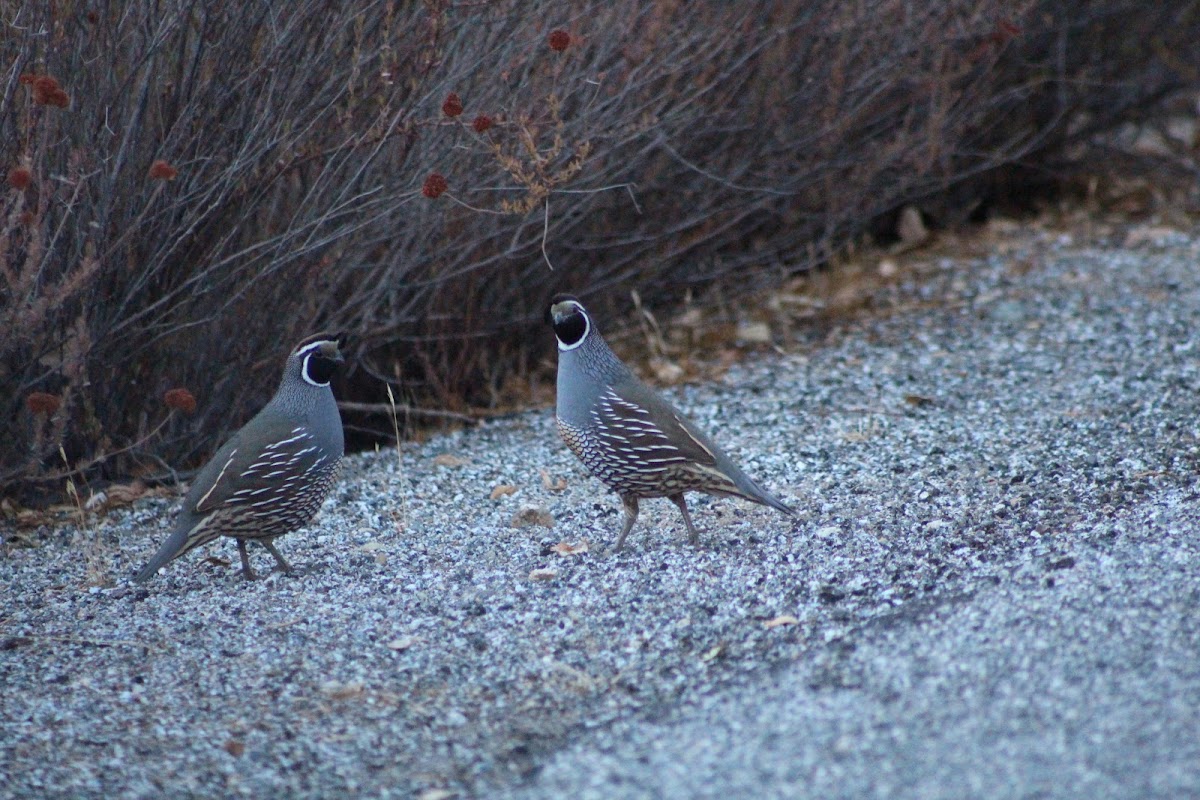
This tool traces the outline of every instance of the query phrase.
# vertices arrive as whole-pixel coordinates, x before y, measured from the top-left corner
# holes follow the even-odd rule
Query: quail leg
[[[292,570],[289,564],[277,550],[271,539],[263,539],[259,541],[272,555],[275,559],[280,570],[286,574],[291,574]]]
[[[250,581],[255,580],[256,576],[251,567],[246,548],[246,543],[244,539],[238,538],[236,542],[241,561],[243,575],[244,579]]]
[[[688,541],[691,546],[699,546],[699,540],[697,532],[690,518],[690,515],[686,503],[685,497],[683,493],[669,496],[669,499],[680,509],[688,532]]]
[[[622,550],[625,539],[635,523],[638,517],[639,510],[637,497],[630,495],[621,497],[625,511],[625,521],[624,526],[613,549],[614,552]]]

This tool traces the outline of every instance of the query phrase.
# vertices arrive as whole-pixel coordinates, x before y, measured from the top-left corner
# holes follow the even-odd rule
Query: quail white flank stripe
[[[171,533],[150,561],[133,579],[138,582],[148,581],[168,562],[223,535],[236,539],[244,577],[253,579],[245,542],[254,540],[270,552],[283,572],[291,569],[272,541],[310,522],[335,482],[344,452],[343,431],[338,408],[328,382],[343,359],[336,339],[320,333],[299,343],[288,357],[277,392],[262,410],[225,443],[195,477]]]
[[[557,295],[551,302],[546,315],[555,332],[559,348],[556,413],[558,433],[591,472],[621,497],[625,512],[624,524],[614,549],[620,550],[637,519],[639,498],[667,497],[681,510],[690,544],[698,544],[698,536],[686,505],[685,492],[692,491],[738,497],[794,515],[794,511],[747,476],[718,446],[670,404],[642,382],[616,356],[598,332],[583,305],[571,295]]]

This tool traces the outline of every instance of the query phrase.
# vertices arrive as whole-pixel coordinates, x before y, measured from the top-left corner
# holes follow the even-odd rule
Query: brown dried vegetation
[[[824,263],[841,243],[910,203],[943,222],[968,213],[1001,185],[1021,189],[1028,165],[1064,166],[1063,154],[1197,79],[1198,2],[955,2],[589,0],[575,6],[520,0],[331,3],[319,0],[203,4],[141,0],[97,6],[17,0],[6,5],[0,84],[0,164],[25,170],[0,188],[0,409],[8,435],[0,443],[0,489],[62,489],[62,451],[74,472],[148,475],[197,463],[273,391],[280,362],[291,342],[322,327],[349,332],[353,370],[337,391],[349,400],[383,402],[382,380],[399,381],[415,403],[459,409],[502,402],[552,348],[540,321],[544,297],[562,288],[585,294],[602,315],[613,297],[636,287],[650,306],[698,287],[751,288]],[[171,414],[160,398],[177,386],[201,387],[194,415]],[[34,391],[61,398],[54,415],[33,415],[24,401]]]

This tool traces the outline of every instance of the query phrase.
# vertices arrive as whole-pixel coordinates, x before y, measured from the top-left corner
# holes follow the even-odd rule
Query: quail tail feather
[[[136,574],[134,581],[138,583],[143,583],[154,577],[161,568],[178,557],[191,550],[216,538],[217,534],[213,533],[206,535],[203,529],[205,519],[197,523],[188,525],[178,525],[143,569]]]
[[[787,505],[777,498],[756,485],[755,488],[758,491],[753,495],[747,495],[747,499],[773,508],[790,516],[796,516],[796,511],[791,507]]]
[[[770,507],[791,516],[796,516],[796,511],[763,488],[744,473],[739,470],[731,477],[738,490],[735,496]]]

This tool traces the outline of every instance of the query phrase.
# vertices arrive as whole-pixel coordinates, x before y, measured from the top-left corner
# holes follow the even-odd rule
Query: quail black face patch
[[[319,386],[324,386],[328,384],[339,366],[344,360],[338,350],[335,342],[321,342],[322,346],[305,355],[303,364],[304,376],[310,383]]]
[[[576,345],[586,336],[589,328],[587,317],[575,302],[556,304],[552,309],[554,320],[553,325],[556,336],[563,345],[568,347]],[[557,310],[564,307],[564,313],[557,313]]]

